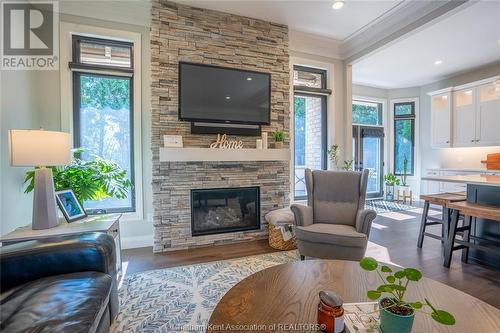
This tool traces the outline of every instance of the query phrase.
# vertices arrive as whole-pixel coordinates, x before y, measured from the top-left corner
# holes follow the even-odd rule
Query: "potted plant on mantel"
[[[394,272],[390,267],[383,265],[379,269],[379,264],[374,258],[366,257],[360,261],[360,267],[367,271],[375,271],[383,283],[374,290],[369,290],[367,293],[368,298],[372,300],[379,300],[380,322],[380,332],[389,333],[395,332],[402,333],[411,333],[412,329],[414,316],[416,311],[420,311],[431,316],[433,320],[441,324],[448,325],[454,325],[456,321],[453,315],[432,305],[426,297],[423,301],[410,302],[405,299],[405,295],[409,282],[417,282],[422,278],[422,274],[419,270],[412,268],[405,268]],[[428,308],[430,312],[424,312],[423,308]],[[383,293],[389,295],[380,299]]]
[[[284,135],[283,131],[278,130],[272,133],[273,140],[274,138],[275,143],[274,145],[276,149],[282,149],[283,147]]]
[[[132,188],[132,184],[125,171],[117,164],[95,155],[90,155],[88,159],[82,159],[81,155],[85,150],[77,148],[74,152],[74,157],[70,164],[60,167],[51,167],[53,174],[55,190],[72,189],[78,200],[83,204],[85,201],[109,198],[126,199],[129,188]],[[27,171],[24,183],[27,184],[25,194],[34,190],[34,171]]]
[[[392,173],[388,173],[384,176],[384,180],[386,185],[385,200],[389,201],[393,201],[394,199],[394,189],[395,185],[399,185],[400,184],[400,180]]]

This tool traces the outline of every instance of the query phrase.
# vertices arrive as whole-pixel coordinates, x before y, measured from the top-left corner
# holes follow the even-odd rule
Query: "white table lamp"
[[[46,229],[57,226],[58,221],[53,178],[51,169],[45,167],[63,165],[70,163],[70,136],[68,133],[42,130],[21,130],[11,129],[9,132],[9,151],[11,166],[38,167],[35,171],[35,182],[34,187],[32,227],[35,230]]]

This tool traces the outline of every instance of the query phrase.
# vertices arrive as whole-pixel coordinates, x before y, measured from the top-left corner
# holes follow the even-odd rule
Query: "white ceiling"
[[[436,23],[427,27],[381,49],[355,63],[353,67],[353,83],[374,86],[384,88],[400,88],[425,85],[445,78],[453,74],[466,71],[490,63],[500,61],[500,1],[480,1],[442,19]],[[443,63],[438,66],[434,64],[437,59]]]
[[[198,7],[255,18],[288,25],[290,29],[331,38],[339,41],[343,41],[361,32],[369,26],[400,5],[404,1],[398,0],[346,0],[343,8],[339,10],[332,10],[333,0],[311,0],[305,1],[293,0],[178,0],[176,2]]]

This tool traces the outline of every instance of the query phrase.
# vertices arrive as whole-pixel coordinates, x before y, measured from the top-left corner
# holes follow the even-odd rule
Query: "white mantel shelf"
[[[160,148],[160,152],[159,156],[160,162],[188,162],[207,161],[214,162],[237,161],[290,161],[290,149],[234,149],[190,148]]]

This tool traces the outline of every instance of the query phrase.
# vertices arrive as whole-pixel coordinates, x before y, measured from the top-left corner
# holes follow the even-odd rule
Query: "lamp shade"
[[[12,166],[54,166],[68,164],[70,161],[70,136],[68,133],[52,131],[38,130],[23,130],[11,129],[9,132],[9,143],[10,161]]]

